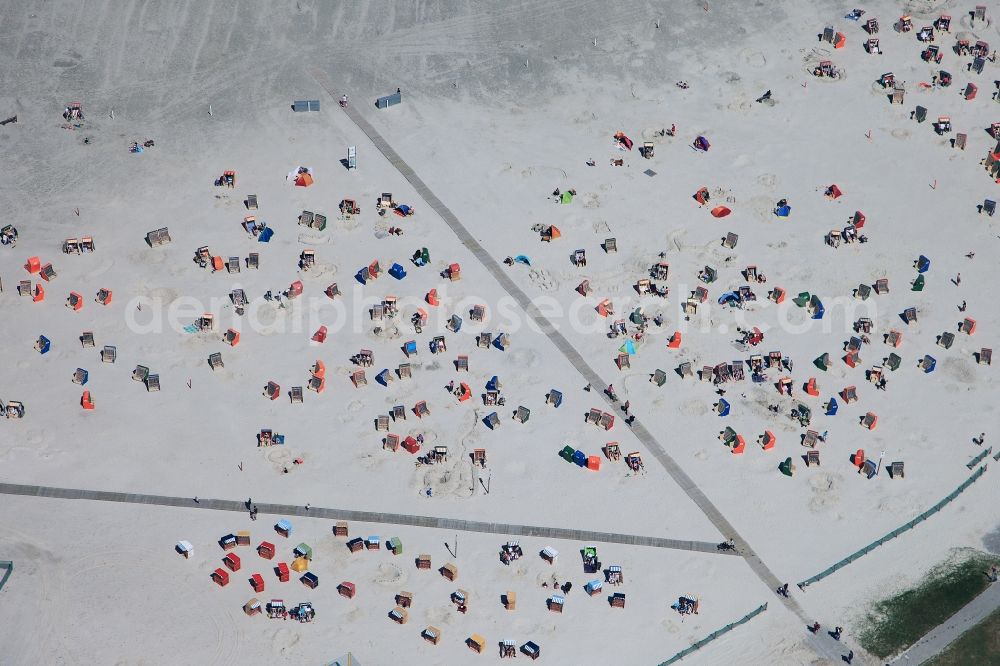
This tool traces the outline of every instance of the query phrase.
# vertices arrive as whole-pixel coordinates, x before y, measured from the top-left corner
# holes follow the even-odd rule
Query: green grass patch
[[[960,551],[940,565],[918,586],[875,603],[864,618],[861,631],[857,632],[859,643],[869,652],[882,659],[898,653],[913,644],[932,629],[943,622],[978,595],[990,584],[986,574],[992,564],[1000,564],[1000,558],[978,551],[965,549]]]
[[[995,664],[1000,663],[1000,609],[966,632],[939,655],[927,662],[925,666],[966,666],[970,664]]]

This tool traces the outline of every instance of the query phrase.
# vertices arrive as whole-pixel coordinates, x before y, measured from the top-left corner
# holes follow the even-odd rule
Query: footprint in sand
[[[283,655],[297,644],[300,640],[300,636],[285,628],[281,628],[275,632],[271,640],[271,646],[274,653],[279,655]]]
[[[543,269],[531,269],[529,272],[529,279],[534,286],[540,290],[545,291],[551,291],[556,290],[559,286],[559,282],[550,271]]]
[[[764,187],[773,187],[776,183],[777,178],[775,174],[768,173],[758,176],[757,180],[758,184]]]
[[[386,586],[392,586],[405,583],[408,577],[398,565],[387,563],[383,563],[378,566],[376,574],[373,579],[373,583]]]
[[[910,137],[912,133],[908,130],[903,128],[897,128],[892,130],[890,134],[895,138],[900,139],[906,139]]]
[[[520,368],[529,368],[537,365],[537,355],[533,350],[525,349],[515,349],[510,354],[510,362],[512,366]]]
[[[740,53],[741,59],[749,66],[755,68],[762,68],[767,65],[766,57],[760,52],[748,50],[750,49],[746,49]]]

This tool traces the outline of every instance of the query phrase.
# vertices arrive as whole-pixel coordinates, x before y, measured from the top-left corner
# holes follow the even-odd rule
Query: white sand
[[[997,190],[977,163],[996,142],[984,132],[1000,108],[990,98],[997,65],[973,75],[950,49],[959,32],[997,41],[995,24],[972,32],[956,6],[951,34],[937,37],[955,83],[943,90],[917,90],[937,70],[920,61],[916,35],[894,33],[895,2],[865,7],[882,22],[882,57],[864,53],[862,25],[840,19],[848,7],[686,5],[670,18],[636,2],[616,5],[521,2],[484,10],[439,2],[412,16],[374,1],[336,9],[303,1],[290,11],[217,6],[10,7],[0,37],[10,83],[0,94],[0,116],[17,113],[20,123],[0,128],[9,173],[0,200],[22,235],[16,248],[0,247],[2,331],[0,399],[24,401],[28,416],[4,424],[2,479],[7,482],[376,510],[719,541],[720,535],[649,455],[640,478],[607,461],[597,474],[567,464],[555,455],[566,443],[594,455],[612,439],[626,452],[641,448],[620,421],[609,434],[582,422],[586,409],[602,404],[552,344],[528,327],[497,285],[305,70],[317,66],[367,117],[496,258],[525,253],[533,263],[508,272],[547,311],[576,309],[583,326],[552,318],[782,580],[800,581],[895,528],[941,499],[971,474],[964,464],[981,450],[970,439],[996,423],[996,379],[972,354],[993,345],[999,317],[990,303],[997,223],[974,208]],[[303,521],[328,573],[317,595],[318,625],[281,628],[239,612],[249,587],[215,588],[206,577],[219,558],[214,539],[234,529],[234,515],[61,502],[7,498],[0,533],[18,569],[2,595],[64,621],[6,625],[24,657],[159,663],[168,657],[126,637],[186,635],[184,661],[319,661],[352,649],[365,665],[420,654],[418,663],[451,663],[466,651],[459,633],[480,629],[489,639],[541,636],[545,654],[559,663],[605,658],[654,663],[768,600],[773,610],[690,660],[709,664],[733,657],[801,661],[802,628],[740,560],[609,546],[643,584],[623,614],[580,596],[561,619],[524,600],[514,622],[494,600],[513,574],[492,556],[502,537],[462,536],[478,607],[451,625],[437,651],[418,639],[422,621],[447,608],[447,585],[431,574],[411,591],[432,601],[402,630],[386,620],[393,589],[376,602],[376,559],[348,563],[323,521]],[[956,546],[978,546],[995,525],[992,470],[939,516],[799,596],[799,601],[824,625],[844,624],[864,603],[916,578]],[[822,398],[807,398],[818,431],[829,430],[819,469],[804,467],[798,429],[771,383],[727,386],[733,414],[723,420],[711,413],[714,388],[671,372],[685,359],[696,368],[750,356],[732,345],[737,324],[764,328],[763,354],[776,349],[795,360],[795,390],[816,375]],[[622,314],[636,306],[634,285],[663,250],[671,266],[670,299],[645,302],[647,314],[665,315],[624,374],[613,363],[618,345],[592,307],[607,296]],[[753,263],[770,278],[743,313],[716,306],[687,323],[681,351],[664,349],[705,263],[721,270],[708,302],[744,282],[738,271]],[[424,398],[433,413],[391,428],[451,449],[447,466],[414,468],[410,454],[382,452],[374,417]],[[230,289],[244,288],[266,324],[275,310],[260,298],[298,279],[307,289],[282,328],[255,327],[227,306]],[[24,259],[37,255],[59,272],[42,305],[16,296]],[[211,334],[183,334],[166,320],[171,302],[181,327],[206,310],[243,333],[235,350]],[[224,257],[261,252],[261,270],[212,275],[190,261],[202,244]],[[391,293],[407,304],[393,340],[375,338],[365,305]],[[907,463],[905,480],[865,479],[848,462],[855,449]],[[863,374],[891,351],[881,340],[890,327],[903,331],[902,366],[878,392]],[[679,136],[659,140],[652,161],[613,149],[610,136],[621,129],[638,143],[673,122]],[[969,135],[965,152],[908,118],[917,103]],[[870,315],[876,328],[856,370],[839,360],[855,318]],[[242,231],[243,198],[254,192],[276,236],[265,246]],[[843,226],[856,209],[866,213],[868,243],[826,248],[823,234]],[[305,382],[316,358],[328,364],[327,390],[290,406],[283,392]],[[482,385],[495,373],[504,382],[500,429],[483,427]],[[432,286],[447,298],[423,334],[414,337],[408,316]],[[377,386],[374,374],[405,361],[399,346],[415,338],[414,379]],[[386,275],[360,289],[352,275],[375,258],[408,269],[401,283]],[[475,349],[474,333],[499,330],[504,306],[512,319],[509,351]],[[813,327],[789,299],[801,290],[821,295],[828,315]],[[373,201],[383,190],[417,209],[412,218],[376,217]],[[137,333],[128,321],[149,322],[153,308],[133,309],[139,295],[164,303],[162,333]],[[351,386],[349,358],[363,347],[376,351],[366,388]],[[439,357],[426,346],[453,311],[467,320]],[[370,531],[400,534],[410,556],[449,536],[381,527]],[[875,81],[885,70],[908,82],[906,103],[892,107]],[[698,594],[706,610],[682,624],[667,604],[682,593]],[[718,221],[690,198],[704,184],[735,213]],[[489,449],[489,496],[471,475],[467,455],[476,446]],[[355,617],[333,590],[344,569],[359,579]],[[979,328],[946,351],[934,339],[969,315]],[[862,399],[825,418],[819,405],[852,383]],[[70,376],[86,367],[97,410],[84,413]],[[62,105],[80,99],[88,116],[78,131],[60,130]],[[163,389],[151,395],[129,377],[137,363],[159,372]],[[807,71],[826,56],[846,71],[842,81],[815,80]],[[747,452],[734,457],[716,438],[727,424],[745,435]],[[96,254],[64,257],[63,238],[94,235]],[[285,173],[300,164],[314,168],[317,185],[304,190],[285,183]],[[328,230],[314,233],[294,223],[303,208],[328,214]],[[850,292],[887,276],[891,292],[860,304]],[[267,426],[287,435],[285,448],[256,449],[255,434]],[[834,52],[815,38],[826,24],[847,34],[847,48]],[[933,260],[924,292],[908,291],[921,252]],[[461,405],[442,388],[452,379],[469,381],[476,398]],[[357,198],[364,211],[352,221],[340,221],[336,208],[342,197]],[[403,87],[403,105],[376,112],[370,100]],[[173,244],[150,250],[143,235],[166,224]],[[478,327],[465,316],[471,303],[488,304],[493,319]],[[183,537],[197,544],[198,557],[185,563],[171,549]],[[318,268],[300,275],[295,262],[306,247],[316,250]],[[579,191],[574,204],[561,206],[545,198],[555,187]],[[564,237],[541,244],[533,224],[557,224]],[[289,103],[321,98],[322,113],[292,114]],[[340,164],[348,145],[358,146],[360,170],[348,173]],[[239,171],[235,191],[211,186],[225,168]],[[778,434],[777,448],[763,453],[753,443],[766,428]],[[463,280],[451,284],[437,276],[452,261],[462,264]],[[72,289],[87,302],[76,314],[60,305]],[[152,596],[158,600],[155,614],[122,613]],[[764,300],[776,284],[790,293],[781,309]],[[909,305],[920,309],[920,322],[906,327],[897,315]],[[543,403],[550,387],[567,396],[558,412]],[[407,259],[424,245],[432,265],[417,269]],[[472,373],[459,377],[450,363],[467,352]],[[334,280],[346,295],[333,305],[321,291]],[[270,379],[284,390],[275,403],[259,395]],[[527,425],[508,419],[519,403],[533,410]],[[308,342],[320,323],[332,327],[326,345]],[[100,364],[98,350],[117,344],[117,364]],[[770,215],[782,196],[793,206],[789,220]],[[927,352],[939,360],[928,376],[914,364]],[[790,455],[799,467],[791,480],[775,470]],[[589,278],[596,297],[585,302],[573,289]],[[585,247],[589,266],[574,269],[568,255]],[[880,415],[874,432],[857,426],[867,410]],[[713,143],[706,155],[688,147],[698,133]],[[128,155],[129,142],[156,140],[143,155]],[[545,567],[530,556],[523,579],[532,581]],[[98,348],[81,350],[77,337],[93,329]],[[31,350],[40,333],[53,341],[45,357]],[[834,359],[829,373],[810,365],[824,351]],[[115,291],[108,308],[92,301],[101,287]],[[217,350],[227,365],[213,374],[205,359]],[[646,381],[657,367],[669,373],[662,389]],[[974,102],[959,96],[969,80],[981,87]],[[846,194],[835,202],[821,196],[831,182]],[[727,231],[740,234],[735,251],[720,247]],[[606,255],[598,244],[615,236],[619,253]],[[67,631],[61,646],[46,639],[59,624]],[[104,567],[94,578],[76,576],[80,566]],[[939,13],[926,2],[918,29]],[[85,610],[89,599],[101,599],[109,612]],[[403,237],[383,237],[389,224],[403,226]],[[752,102],[772,88],[774,107]],[[583,573],[562,563],[581,588]]]

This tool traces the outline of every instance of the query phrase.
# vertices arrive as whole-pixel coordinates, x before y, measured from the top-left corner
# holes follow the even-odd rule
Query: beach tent
[[[785,204],[785,205],[777,207],[775,210],[775,215],[779,217],[789,217],[791,209],[789,205]]]
[[[718,303],[724,305],[728,303],[729,304],[734,306],[739,303],[739,296],[735,292],[729,291],[723,294],[718,300]]]
[[[827,405],[826,415],[831,416],[836,415],[839,408],[839,405],[835,398],[831,397],[831,398]]]
[[[728,207],[724,206],[719,206],[712,209],[711,214],[713,217],[720,218],[728,216],[732,211]]]
[[[303,167],[301,166],[288,173],[286,180],[292,181],[296,186],[305,187],[311,186],[314,182],[314,173],[312,169],[308,167]]]
[[[530,260],[527,256],[523,255],[517,255],[514,259],[515,262],[530,266],[531,264]]]
[[[630,355],[634,355],[636,352],[636,348],[634,342],[631,340],[627,340],[619,349],[619,353],[624,353]]]
[[[633,145],[632,140],[623,133],[619,131],[614,136],[615,140],[621,145],[627,149],[632,151]]]
[[[400,204],[402,205],[397,206],[395,210],[396,214],[405,217],[411,215],[413,210],[410,206],[405,204]]]
[[[809,304],[809,309],[813,319],[822,319],[825,313],[825,307],[816,295],[812,295]]]
[[[707,187],[702,187],[694,194],[694,198],[700,205],[704,205],[709,201],[710,197],[709,191]]]
[[[560,199],[560,203],[565,204],[571,203],[573,199],[573,193],[570,191],[565,191],[561,193]]]
[[[693,144],[694,148],[701,151],[707,152],[710,148],[710,144],[708,140],[703,136],[698,136],[695,140]]]
[[[40,354],[44,354],[49,352],[51,347],[51,342],[47,337],[43,336],[39,336],[35,344],[35,348]]]
[[[398,280],[401,280],[407,276],[406,272],[403,267],[403,266],[397,263],[393,263],[388,272],[390,276],[391,276]]]

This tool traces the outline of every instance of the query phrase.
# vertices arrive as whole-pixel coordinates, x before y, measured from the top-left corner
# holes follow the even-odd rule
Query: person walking
[[[630,405],[630,401],[628,400],[627,399],[622,408],[623,412],[627,415],[629,414]]]
[[[957,286],[961,284],[961,273],[957,273],[955,280],[956,287]]]

